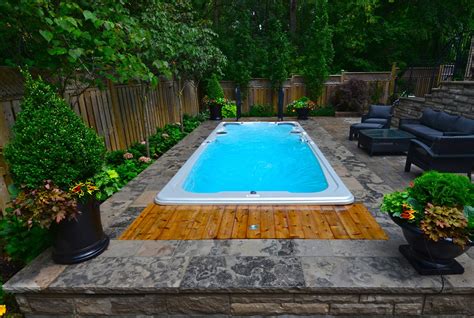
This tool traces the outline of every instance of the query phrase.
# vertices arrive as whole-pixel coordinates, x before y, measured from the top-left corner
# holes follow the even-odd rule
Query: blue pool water
[[[207,146],[191,170],[183,185],[185,191],[197,193],[213,193],[235,191],[282,191],[298,193],[306,193],[323,191],[327,188],[328,184],[318,160],[306,142],[301,141],[301,135],[290,132],[296,128],[290,124],[277,125],[273,123],[254,123],[256,124],[235,125],[229,124],[224,127],[225,134],[218,135],[216,139]]]

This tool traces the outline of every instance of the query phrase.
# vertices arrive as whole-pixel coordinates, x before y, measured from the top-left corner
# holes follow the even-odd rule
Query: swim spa
[[[352,203],[354,198],[314,142],[297,122],[223,122],[217,126],[155,198],[157,204],[322,204],[331,205]]]

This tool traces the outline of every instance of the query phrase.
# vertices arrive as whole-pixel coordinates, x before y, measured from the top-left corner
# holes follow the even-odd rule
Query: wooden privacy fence
[[[146,135],[154,134],[157,127],[161,127],[168,123],[179,122],[179,116],[175,91],[177,88],[172,81],[162,80],[156,88],[149,89],[146,95],[147,103],[142,103],[142,95],[143,87],[139,85],[116,85],[109,83],[107,89],[89,88],[77,96],[74,91],[67,91],[64,98],[70,103],[73,109],[84,121],[90,127],[96,130],[99,135],[103,137],[108,150],[125,149],[133,143],[144,139]],[[9,138],[12,127],[20,110],[21,96],[0,100],[0,109],[3,119],[0,131],[0,148],[4,145]],[[197,89],[192,82],[187,82],[183,91],[183,113],[195,115],[199,112],[199,107]]]
[[[388,99],[392,92],[394,77],[391,72],[344,72],[339,75],[331,75],[325,83],[320,97],[317,102],[320,105],[329,105],[329,101],[332,95],[339,85],[352,78],[366,81],[371,89],[371,91],[378,91],[378,103],[388,103]],[[242,102],[242,112],[248,112],[251,106],[258,104],[272,105],[276,113],[277,110],[278,94],[276,90],[272,89],[271,82],[267,79],[252,79],[249,83],[246,97]],[[282,86],[284,93],[284,108],[293,101],[301,97],[306,95],[306,89],[303,77],[299,76],[294,76],[283,82]],[[224,90],[225,96],[230,99],[235,99],[235,83],[231,81],[221,81],[221,85]]]
[[[109,82],[107,88],[103,90],[96,88],[89,88],[77,96],[75,91],[69,90],[65,93],[65,98],[71,105],[74,111],[82,118],[86,125],[94,129],[102,137],[108,150],[125,149],[135,142],[144,140],[146,135],[150,135],[154,133],[157,127],[162,127],[166,124],[180,121],[176,93],[177,87],[173,81],[162,79],[157,87],[148,89],[146,95],[147,103],[142,102],[142,94],[144,87],[138,84],[132,85],[115,85]],[[23,79],[17,72],[12,70],[0,67],[0,211],[5,207],[5,202],[8,198],[7,186],[11,181],[7,173],[7,168],[3,158],[3,148],[11,136],[11,129],[20,111],[20,106],[23,93]],[[193,82],[186,82],[183,91],[183,113],[195,115],[199,112],[199,105],[197,88]]]

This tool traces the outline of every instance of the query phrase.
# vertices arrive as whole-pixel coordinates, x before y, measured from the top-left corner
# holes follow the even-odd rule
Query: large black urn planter
[[[209,107],[210,111],[210,119],[213,120],[221,120],[222,118],[222,106],[220,105],[215,104],[211,104]]]
[[[467,251],[474,243],[471,242],[463,248],[453,242],[449,239],[442,239],[436,242],[427,238],[423,232],[417,227],[401,220],[390,215],[393,221],[402,228],[403,234],[409,245],[400,245],[399,250],[416,270],[420,275],[441,275],[464,274],[464,268],[454,259]]]
[[[109,241],[109,237],[104,233],[101,222],[100,213],[100,206],[97,201],[92,200],[83,204],[78,202],[78,209],[80,212],[76,219],[62,221],[57,226],[57,230],[52,257],[55,262],[61,264],[70,264],[79,263],[93,258],[99,255],[108,247]]]
[[[307,120],[310,112],[310,109],[308,108],[295,108],[296,111],[298,116],[297,117],[298,120]]]

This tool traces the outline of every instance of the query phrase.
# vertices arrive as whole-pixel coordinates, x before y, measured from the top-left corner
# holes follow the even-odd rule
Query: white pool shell
[[[197,204],[201,205],[212,204],[307,204],[330,205],[340,205],[349,204],[354,202],[354,198],[352,194],[347,188],[331,166],[315,143],[304,130],[298,122],[281,121],[283,122],[274,122],[275,125],[284,124],[292,124],[301,136],[303,140],[307,142],[311,150],[318,160],[328,184],[328,187],[324,190],[319,192],[299,193],[295,193],[276,191],[260,191],[254,195],[249,192],[236,192],[200,193],[187,192],[183,189],[183,185],[189,173],[199,157],[210,143],[217,137],[218,133],[224,131],[226,125],[251,125],[258,122],[223,122],[218,125],[185,163],[177,173],[157,195],[155,198],[155,203],[163,205],[190,204]]]

